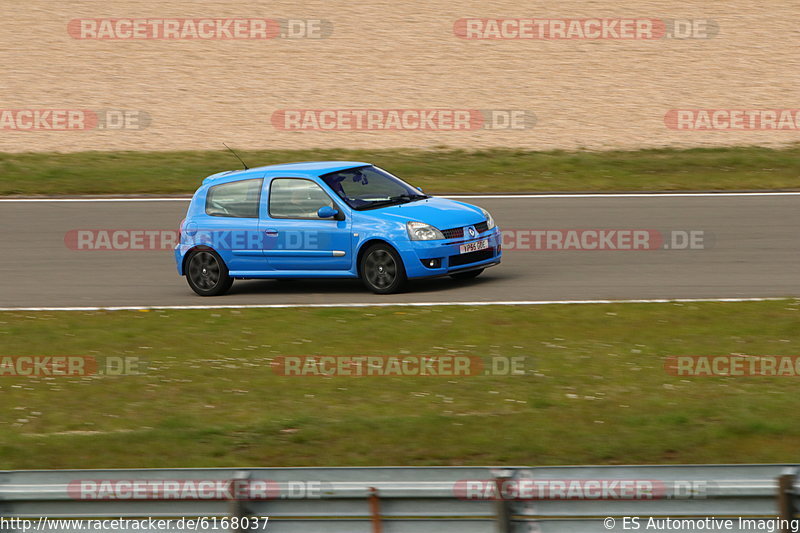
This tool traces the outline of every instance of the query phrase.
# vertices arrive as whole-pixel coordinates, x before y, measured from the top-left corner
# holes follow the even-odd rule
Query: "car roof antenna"
[[[223,142],[222,144],[241,162],[244,167],[244,170],[249,170],[249,168],[246,164],[233,149],[232,149]]]

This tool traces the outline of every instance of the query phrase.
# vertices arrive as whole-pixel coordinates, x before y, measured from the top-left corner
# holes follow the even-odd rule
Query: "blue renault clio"
[[[175,250],[178,273],[187,278],[189,286],[200,296],[221,295],[229,289],[235,279],[304,278],[360,278],[368,289],[381,295],[402,290],[407,280],[448,275],[457,279],[470,279],[501,261],[501,236],[492,217],[485,209],[465,203],[429,196],[386,171],[368,163],[340,161],[283,164],[220,173],[207,177],[192,198],[185,220],[181,224],[180,241]]]

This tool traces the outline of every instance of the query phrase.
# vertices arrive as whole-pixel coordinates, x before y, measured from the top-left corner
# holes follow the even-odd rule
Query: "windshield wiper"
[[[393,196],[386,200],[374,201],[364,206],[357,208],[357,210],[367,210],[386,206],[403,204],[423,199],[428,197],[427,195],[417,194],[404,194]]]
[[[403,194],[401,195],[395,196],[391,198],[392,200],[399,199],[403,199],[409,201],[409,202],[424,199],[429,197],[423,194]]]

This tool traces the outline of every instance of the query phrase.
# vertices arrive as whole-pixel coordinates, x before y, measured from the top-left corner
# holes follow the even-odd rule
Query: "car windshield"
[[[416,201],[428,197],[415,188],[384,170],[370,165],[334,172],[321,176],[327,185],[352,208],[358,210],[363,210]]]

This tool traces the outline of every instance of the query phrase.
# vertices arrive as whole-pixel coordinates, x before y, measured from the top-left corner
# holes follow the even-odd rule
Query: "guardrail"
[[[144,518],[175,519],[169,531],[204,530],[176,520],[180,518],[270,517],[265,530],[274,533],[486,533],[551,533],[653,530],[653,524],[661,530],[677,530],[663,520],[715,519],[696,531],[770,531],[792,531],[790,521],[797,517],[798,465],[774,465],[587,466],[565,467],[421,467],[85,470],[30,471],[0,471],[0,531],[24,531],[10,519],[91,519]],[[220,524],[217,530],[250,531],[243,520],[235,530],[230,523]],[[57,528],[51,523],[46,531],[79,532],[80,527],[64,525]],[[687,523],[679,523],[679,530],[690,530]],[[726,518],[734,522],[732,527],[722,521]]]

